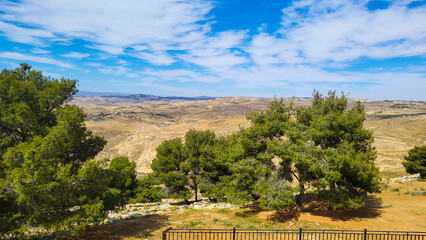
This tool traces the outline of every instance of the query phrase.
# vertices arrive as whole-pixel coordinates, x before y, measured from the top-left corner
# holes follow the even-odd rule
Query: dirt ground
[[[365,206],[357,210],[345,211],[330,211],[310,202],[306,203],[307,210],[294,217],[282,212],[264,211],[252,206],[229,210],[194,210],[178,211],[163,215],[153,215],[127,220],[122,220],[97,227],[75,239],[161,239],[161,232],[167,228],[267,228],[286,229],[305,228],[318,229],[381,230],[426,231],[426,181],[414,181],[389,184],[381,193],[368,196]],[[142,174],[150,171],[150,164],[155,155],[155,148],[165,139],[177,137],[182,138],[187,130],[192,128],[213,130],[218,135],[227,135],[249,125],[245,117],[246,112],[264,110],[270,100],[253,98],[225,98],[206,101],[162,103],[149,104],[137,103],[129,105],[97,105],[87,101],[82,104],[90,117],[86,122],[88,129],[108,139],[108,144],[98,158],[110,158],[121,155],[127,156],[137,164],[137,171]],[[412,147],[426,144],[426,102],[365,101],[367,117],[365,127],[373,132],[377,154],[376,162],[384,179],[407,175],[402,164],[403,158]],[[298,99],[295,105],[307,105],[310,101]],[[353,104],[352,99],[349,104]]]
[[[381,193],[368,196],[365,207],[355,210],[328,210],[309,201],[305,201],[305,210],[299,215],[290,215],[284,212],[265,211],[256,206],[250,205],[235,209],[199,210],[194,209],[174,212],[163,215],[155,214],[127,220],[122,220],[105,225],[99,226],[91,230],[86,234],[73,239],[161,239],[162,231],[170,227],[177,228],[218,228],[271,229],[297,229],[301,227],[312,229],[381,230],[414,231],[426,231],[426,181],[412,181],[401,183],[392,183]]]

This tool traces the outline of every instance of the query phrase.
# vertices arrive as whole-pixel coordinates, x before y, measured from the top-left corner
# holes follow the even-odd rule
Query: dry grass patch
[[[176,211],[163,215],[153,215],[127,220],[121,220],[110,224],[97,227],[76,239],[145,239],[161,239],[162,231],[169,227],[178,228],[197,228],[201,229],[216,228],[233,228],[256,229],[260,228],[279,229],[296,229],[300,228],[321,229],[350,229],[389,230],[412,231],[426,231],[426,197],[424,193],[426,186],[426,181],[411,181],[413,182],[395,183],[389,184],[388,188],[384,189],[382,193],[369,196],[364,207],[356,210],[329,210],[322,204],[312,199],[305,201],[306,210],[298,214],[289,213],[284,211],[268,211],[262,210],[256,205],[248,205],[235,209],[223,209],[203,210],[191,209],[183,211]]]

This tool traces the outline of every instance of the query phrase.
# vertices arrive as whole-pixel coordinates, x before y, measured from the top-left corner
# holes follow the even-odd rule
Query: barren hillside
[[[249,123],[244,116],[251,111],[264,110],[271,99],[241,97],[223,98],[204,100],[158,99],[136,99],[120,98],[90,97],[78,97],[72,102],[83,107],[87,113],[86,126],[95,133],[104,137],[108,140],[108,144],[98,157],[100,158],[124,155],[137,163],[137,171],[142,174],[150,171],[150,164],[155,155],[155,149],[163,140],[178,137],[183,137],[186,131],[192,128],[197,129],[207,129],[215,131],[217,135],[227,135],[237,130],[241,127],[247,127]],[[422,102],[390,101],[382,101],[363,100],[365,104],[367,115],[366,128],[374,132],[375,144],[378,154],[377,163],[385,177],[390,177],[406,175],[401,162],[409,149],[416,145],[426,144],[426,104]],[[287,104],[294,100],[294,105],[310,105],[310,99],[286,99]],[[355,100],[350,100],[349,105],[353,104]]]

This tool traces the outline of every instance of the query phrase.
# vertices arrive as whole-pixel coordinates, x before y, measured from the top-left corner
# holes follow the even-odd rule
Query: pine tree
[[[97,162],[93,159],[106,143],[104,139],[93,135],[84,125],[85,114],[81,108],[73,105],[66,105],[77,91],[75,80],[63,79],[59,80],[44,77],[41,72],[33,70],[26,64],[22,64],[20,68],[13,70],[3,70],[0,75],[0,230],[0,234],[9,233],[23,238],[28,227],[46,228],[61,231],[81,232],[88,228],[89,224],[98,223],[107,211],[125,203],[132,189],[135,174],[134,165],[125,158],[113,159],[108,169],[108,160]]]
[[[426,178],[426,146],[424,145],[422,146],[415,146],[413,149],[409,150],[408,155],[403,157],[406,161],[402,163],[406,169],[406,172],[409,173],[414,174],[419,173],[422,179]]]

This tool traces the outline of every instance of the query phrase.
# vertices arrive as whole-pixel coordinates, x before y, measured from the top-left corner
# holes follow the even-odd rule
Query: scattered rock
[[[128,216],[128,218],[132,218],[139,217],[143,216],[143,214],[139,212],[132,212],[134,213],[130,213]]]
[[[397,182],[402,182],[411,181],[415,181],[420,179],[420,174],[414,174],[412,175],[400,177],[394,178],[392,178],[388,181],[392,183]]]
[[[197,205],[193,206],[193,209],[200,209],[204,208],[200,205]]]
[[[164,200],[163,202],[157,203],[135,203],[126,205],[123,211],[110,211],[108,214],[108,218],[101,222],[100,224],[106,224],[115,221],[119,219],[127,219],[139,217],[152,214],[164,214],[173,211],[183,211],[189,209],[195,209],[199,210],[206,209],[226,209],[224,208],[233,209],[237,206],[227,203],[212,203],[207,200],[203,200],[194,203],[190,205],[175,205],[179,202],[172,200]]]

